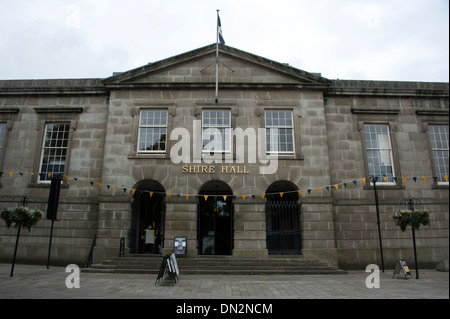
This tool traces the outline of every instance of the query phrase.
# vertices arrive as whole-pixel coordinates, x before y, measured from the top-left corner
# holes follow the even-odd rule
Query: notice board
[[[174,253],[177,255],[186,255],[187,253],[187,238],[185,237],[175,237],[174,240]]]

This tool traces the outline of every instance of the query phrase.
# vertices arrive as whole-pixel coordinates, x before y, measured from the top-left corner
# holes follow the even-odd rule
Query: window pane
[[[153,152],[164,153],[166,149],[167,119],[168,117],[168,110],[141,110],[138,147],[138,152]]]
[[[231,110],[203,110],[202,115],[202,138],[203,150],[213,152],[213,151],[220,152],[227,152],[231,150]]]
[[[266,134],[266,146],[267,152],[272,153],[281,153],[290,154],[294,153],[294,142],[293,133],[294,135],[292,116],[292,111],[280,110],[282,111],[274,110],[269,110],[265,112]]]
[[[448,176],[449,172],[449,125],[429,125],[429,132],[430,136],[435,173],[436,174],[438,183],[448,183],[443,176]]]
[[[168,111],[166,110],[143,110],[141,111],[140,122],[140,126],[166,126],[167,124],[167,117]]]
[[[370,176],[378,177],[378,183],[385,183],[384,177],[387,177],[386,182],[394,182],[394,169],[392,157],[392,152],[388,125],[378,124],[376,125],[364,125],[364,134],[366,146],[366,150],[369,172]]]
[[[41,162],[40,177],[40,181],[50,181],[53,174],[64,174],[65,164],[70,127],[69,123],[57,124],[47,124],[45,132]]]
[[[139,147],[139,151],[165,151],[166,135],[166,128],[141,128],[140,131]]]
[[[202,140],[203,150],[213,152],[213,151],[220,152],[224,152],[230,150],[231,129],[227,128],[203,128]]]

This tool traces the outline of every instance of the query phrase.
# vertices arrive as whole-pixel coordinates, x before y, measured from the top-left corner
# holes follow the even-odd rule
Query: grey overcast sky
[[[117,71],[124,71],[215,43],[216,39],[216,9],[220,9],[221,22],[226,45],[310,72],[320,72],[329,79],[385,80],[449,82],[449,0],[443,0],[258,0],[39,0],[0,0],[0,79],[93,78],[104,78]]]

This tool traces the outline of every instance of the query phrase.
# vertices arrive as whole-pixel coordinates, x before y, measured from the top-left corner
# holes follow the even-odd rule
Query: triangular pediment
[[[167,84],[172,83],[185,84],[214,83],[216,79],[216,43],[208,46],[139,67],[135,69],[117,74],[103,80],[103,83],[107,86],[147,84]],[[282,63],[277,62],[227,46],[219,46],[219,82],[237,84],[259,84],[294,85],[320,87],[326,87],[330,84],[329,80],[319,75],[303,71]]]

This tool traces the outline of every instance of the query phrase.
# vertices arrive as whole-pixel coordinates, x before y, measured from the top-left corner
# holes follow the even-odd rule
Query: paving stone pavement
[[[80,273],[80,288],[66,288],[66,278],[69,284],[76,283],[72,278],[75,273],[70,271],[66,272],[66,267],[52,267],[15,264],[14,277],[10,277],[11,264],[0,264],[0,299],[41,299],[45,298],[56,299],[183,299],[267,299],[413,299],[449,299],[449,273],[432,270],[419,270],[420,279],[412,279],[392,278],[393,270],[380,271],[380,287],[370,289],[366,287],[366,279],[370,274],[362,270],[358,271],[350,271],[344,275],[312,275],[230,276],[226,275],[214,276],[183,275],[181,270],[179,282],[175,285],[166,280],[162,285],[154,287],[157,275],[133,274],[89,273]],[[411,270],[414,278],[416,270]]]

